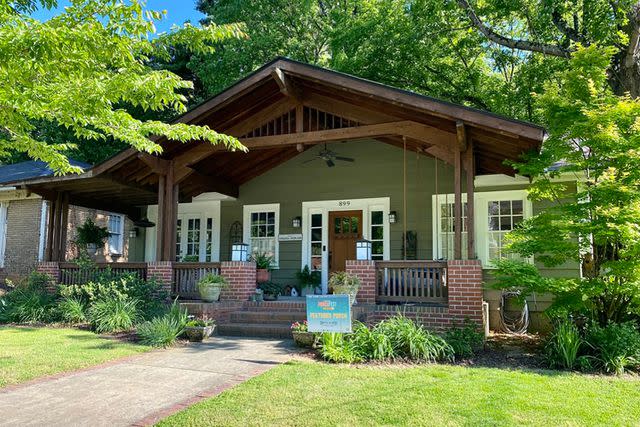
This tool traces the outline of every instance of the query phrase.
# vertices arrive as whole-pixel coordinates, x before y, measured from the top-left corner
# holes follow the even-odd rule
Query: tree
[[[169,33],[153,37],[155,21],[162,19],[162,13],[145,10],[143,0],[73,0],[64,12],[43,23],[28,15],[37,7],[56,7],[56,0],[0,0],[0,151],[4,153],[26,153],[29,157],[47,162],[57,172],[80,171],[70,166],[64,153],[73,147],[66,141],[50,141],[39,137],[47,127],[68,129],[78,140],[100,142],[107,140],[121,142],[138,150],[153,153],[161,152],[161,146],[149,137],[163,137],[182,142],[200,140],[215,144],[221,143],[230,149],[243,149],[236,139],[216,132],[208,127],[166,123],[156,120],[139,120],[132,116],[124,107],[156,112],[166,110],[184,113],[186,98],[182,92],[192,88],[193,84],[166,70],[158,70],[149,66],[150,58],[170,58],[176,45],[193,52],[212,53],[216,45],[225,40],[244,35],[237,24],[218,25],[212,24],[197,28],[188,24]]]
[[[474,5],[468,0],[457,0],[458,5],[464,10],[473,26],[491,42],[514,51],[535,53],[553,57],[568,59],[579,45],[586,46],[594,44],[614,47],[615,51],[612,56],[608,77],[609,85],[617,95],[629,92],[633,98],[640,96],[640,2],[632,0],[490,0]]]
[[[541,155],[515,166],[519,172],[534,179],[529,191],[529,197],[534,200],[551,202],[550,208],[526,221],[509,235],[509,250],[523,257],[532,257],[549,268],[567,262],[578,262],[582,267],[582,277],[574,279],[554,279],[542,277],[533,265],[512,259],[498,261],[498,287],[522,287],[525,292],[551,292],[557,296],[556,306],[589,313],[603,324],[627,319],[631,314],[640,312],[640,100],[613,94],[609,84],[607,71],[615,48],[600,48],[592,45],[586,48],[579,47],[572,55],[570,68],[559,75],[557,82],[547,84],[544,94],[537,97],[537,104],[549,133]],[[577,177],[578,189],[575,194],[568,193],[566,184],[557,180],[563,173]]]

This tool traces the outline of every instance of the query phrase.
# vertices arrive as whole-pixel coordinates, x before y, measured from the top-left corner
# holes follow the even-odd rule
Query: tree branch
[[[506,37],[497,33],[486,25],[478,16],[467,0],[457,0],[460,7],[465,10],[469,18],[477,29],[490,40],[500,45],[514,49],[536,52],[542,53],[548,55],[566,58],[570,57],[571,51],[555,45],[519,39],[514,39]]]
[[[571,28],[567,23],[562,17],[558,10],[554,8],[552,15],[552,20],[555,26],[564,34],[571,40],[575,42],[581,43],[587,47],[590,43],[576,28]]]

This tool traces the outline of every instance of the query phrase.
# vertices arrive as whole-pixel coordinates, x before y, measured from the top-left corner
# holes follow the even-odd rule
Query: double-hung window
[[[487,211],[487,223],[486,246],[487,254],[486,259],[487,263],[507,256],[504,250],[506,234],[516,228],[523,220],[525,216],[525,200],[521,199],[495,200],[490,199],[482,205]],[[512,253],[508,257],[515,257]]]
[[[243,214],[244,220],[244,241],[250,245],[250,254],[263,253],[274,258],[274,267],[278,265],[279,257],[279,247],[278,243],[279,227],[279,204],[267,204],[263,205],[245,205]]]
[[[108,218],[108,222],[109,240],[108,238],[109,253],[113,255],[123,255],[124,237],[124,219],[123,215],[115,214],[109,214]]]
[[[434,216],[434,253],[438,259],[454,259],[455,223],[455,212],[454,195],[440,195],[434,198],[435,203]],[[463,258],[467,258],[468,249],[467,240],[468,242],[467,229],[467,208],[466,195],[463,195],[462,221],[461,225],[462,233],[462,254]]]

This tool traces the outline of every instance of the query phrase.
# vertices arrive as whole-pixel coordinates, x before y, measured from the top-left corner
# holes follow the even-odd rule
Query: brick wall
[[[222,291],[220,301],[245,301],[249,299],[251,295],[255,293],[256,285],[256,265],[252,262],[221,262],[220,274],[228,280],[229,286]]]
[[[151,262],[147,263],[147,278],[149,279],[153,278],[157,281],[162,284],[163,289],[169,294],[171,293],[172,289],[172,284],[174,279],[173,274],[173,262],[169,261],[160,261],[158,262]]]
[[[359,304],[374,304],[376,299],[376,272],[375,261],[365,261],[347,260],[345,269],[347,273],[357,276],[360,280],[360,287],[356,299]]]
[[[449,311],[452,318],[461,321],[468,318],[480,325],[482,324],[483,279],[481,263],[477,260],[450,260],[447,264],[447,278],[449,301]]]
[[[49,292],[54,293],[58,284],[60,273],[58,262],[39,262],[36,267],[36,271],[48,275],[50,278],[49,286],[47,288]]]
[[[38,261],[40,236],[40,227],[42,200],[38,198],[29,198],[20,200],[12,200],[8,202],[7,211],[6,245],[5,250],[4,270],[6,277],[11,279],[16,280],[27,275],[34,270]]]

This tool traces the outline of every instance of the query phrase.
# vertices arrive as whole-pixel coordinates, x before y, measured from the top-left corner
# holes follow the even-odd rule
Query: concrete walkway
[[[288,341],[222,337],[215,337],[206,343],[190,345],[186,347],[148,353],[108,365],[6,389],[0,391],[0,426],[112,426],[143,425],[150,424],[205,397],[212,396],[222,391],[288,360],[293,353],[292,343]]]

